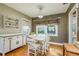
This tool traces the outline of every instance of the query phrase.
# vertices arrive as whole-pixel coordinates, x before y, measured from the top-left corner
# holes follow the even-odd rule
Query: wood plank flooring
[[[63,56],[63,46],[61,45],[57,45],[51,44],[49,47],[48,56]]]
[[[62,56],[63,54],[63,46],[56,45],[50,44],[47,56]],[[28,56],[28,50],[26,49],[28,49],[27,45],[20,47],[16,49],[5,54],[5,56]],[[40,55],[39,54],[39,56],[40,56]]]

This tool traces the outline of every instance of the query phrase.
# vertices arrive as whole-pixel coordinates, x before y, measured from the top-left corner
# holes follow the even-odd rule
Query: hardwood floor
[[[63,46],[59,45],[57,45],[51,44],[49,47],[48,57],[49,56],[63,56]]]
[[[63,46],[55,45],[50,44],[49,49],[47,56],[62,56],[63,54]],[[28,53],[27,46],[28,45],[24,46],[23,46],[16,49],[5,54],[5,56],[28,56],[27,51]],[[39,56],[40,56],[40,55],[39,54]]]

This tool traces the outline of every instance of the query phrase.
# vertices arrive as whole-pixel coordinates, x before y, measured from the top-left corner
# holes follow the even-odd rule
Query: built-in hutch
[[[5,53],[9,52],[15,49],[24,45],[26,45],[26,34],[25,36],[22,32],[23,29],[21,29],[25,26],[27,26],[31,27],[31,23],[30,20],[23,18],[21,19],[20,17],[20,19],[6,16],[0,15],[0,28],[4,30],[4,33],[1,32],[0,35],[0,54],[1,52],[4,57]],[[14,29],[15,32],[15,28],[16,29],[20,29],[20,31],[18,34],[17,32],[15,33],[7,33],[6,29],[5,31],[6,28],[10,30],[10,29]],[[8,32],[9,32],[9,31],[8,30]]]

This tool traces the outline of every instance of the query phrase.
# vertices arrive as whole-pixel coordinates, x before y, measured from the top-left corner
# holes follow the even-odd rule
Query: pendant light
[[[43,18],[43,15],[41,14],[43,9],[43,7],[39,5],[38,8],[39,9],[39,13],[38,18],[41,18],[39,19]]]

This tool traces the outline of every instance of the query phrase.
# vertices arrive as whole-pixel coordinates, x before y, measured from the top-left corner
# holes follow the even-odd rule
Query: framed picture
[[[19,27],[19,19],[14,18],[6,16],[4,16],[3,23],[3,27],[6,28],[14,28],[18,29]]]
[[[56,24],[48,24],[47,28],[47,32],[49,36],[58,36],[58,25]]]

